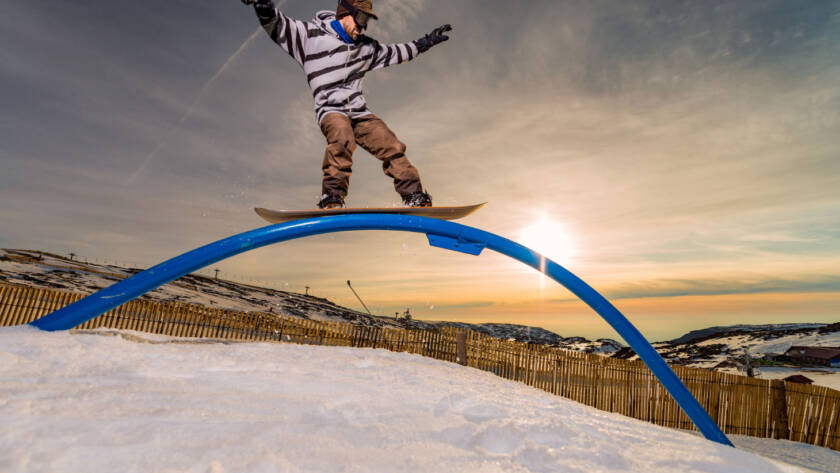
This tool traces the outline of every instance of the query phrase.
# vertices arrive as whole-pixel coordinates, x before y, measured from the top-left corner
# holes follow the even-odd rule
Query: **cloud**
[[[374,6],[374,10],[380,19],[373,24],[372,30],[377,31],[384,31],[387,37],[401,38],[410,34],[418,34],[417,21],[427,12],[429,2],[426,0],[379,0]],[[390,40],[394,42],[400,42],[409,41],[409,38]]]
[[[434,305],[432,310],[436,310],[440,311],[462,309],[467,309],[486,308],[493,307],[497,303],[490,301],[471,301],[466,303],[458,304],[454,304]],[[420,303],[415,305],[421,305]]]
[[[179,131],[185,121],[191,117],[199,104],[215,82],[217,78],[221,76],[244,50],[256,39],[258,35],[264,34],[262,28],[258,27],[256,31],[247,38],[240,46],[222,65],[217,72],[205,82],[187,109],[175,125],[175,132]],[[130,185],[136,178],[155,157],[162,148],[166,145],[166,141],[161,141],[142,161],[138,168],[127,180]]]
[[[696,279],[674,279],[652,280],[634,283],[626,283],[604,290],[608,298],[617,300],[624,299],[656,298],[665,297],[700,296],[743,294],[784,293],[840,293],[840,275],[804,275],[794,279],[766,278]]]

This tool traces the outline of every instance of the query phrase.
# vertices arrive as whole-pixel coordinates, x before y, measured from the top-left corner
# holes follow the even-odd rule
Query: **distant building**
[[[784,354],[792,361],[807,364],[836,367],[840,367],[840,347],[821,347],[793,346]]]
[[[813,380],[810,379],[805,376],[801,375],[792,375],[783,379],[784,381],[789,382],[803,384],[809,384],[807,385],[813,384]]]

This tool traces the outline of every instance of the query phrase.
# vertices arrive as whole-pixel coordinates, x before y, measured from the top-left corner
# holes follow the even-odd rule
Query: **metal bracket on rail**
[[[430,246],[437,247],[463,253],[471,255],[479,255],[486,246],[486,243],[473,241],[465,239],[459,235],[457,238],[429,233],[427,233]]]

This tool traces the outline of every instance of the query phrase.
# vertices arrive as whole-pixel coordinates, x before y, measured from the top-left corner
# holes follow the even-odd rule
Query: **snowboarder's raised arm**
[[[444,34],[452,29],[451,25],[444,25],[434,30],[430,33],[415,41],[407,43],[391,44],[383,45],[373,40],[370,40],[374,47],[374,56],[370,70],[374,70],[398,64],[412,60],[417,57],[421,53],[428,51],[431,47],[449,39],[450,38]]]
[[[304,41],[307,37],[306,30],[307,30],[306,23],[286,16],[276,8],[271,0],[241,0],[243,4],[249,5],[253,5],[257,16],[264,30],[268,33],[272,40],[280,46],[295,59],[295,61],[302,65],[305,57]]]
[[[374,70],[399,64],[409,61],[419,56],[419,51],[414,42],[391,44],[383,44],[371,39],[370,44],[374,47],[370,70]]]

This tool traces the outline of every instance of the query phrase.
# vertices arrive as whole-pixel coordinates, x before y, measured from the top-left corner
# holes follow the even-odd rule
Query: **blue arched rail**
[[[32,322],[38,328],[51,331],[70,329],[160,286],[211,264],[250,250],[289,240],[327,233],[364,230],[383,230],[425,233],[433,246],[475,255],[488,248],[518,260],[544,273],[564,286],[586,303],[605,319],[637,353],[707,439],[726,445],[733,445],[686,387],[638,330],[607,300],[583,281],[556,263],[517,243],[497,235],[453,222],[421,217],[387,214],[353,214],[294,221],[260,228],[209,244],[162,263]]]

